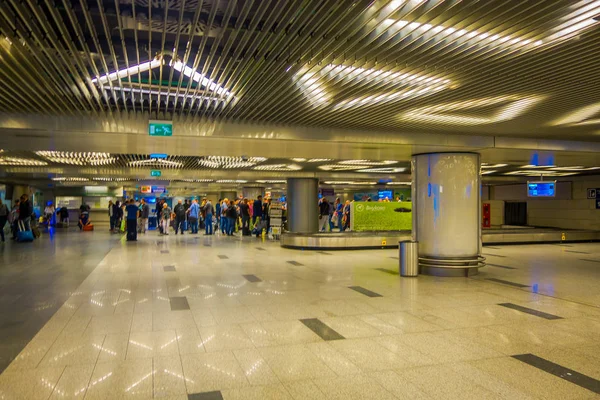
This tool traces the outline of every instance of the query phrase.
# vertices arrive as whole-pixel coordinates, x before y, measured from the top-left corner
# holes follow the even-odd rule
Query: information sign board
[[[154,177],[160,177],[161,175],[161,170],[151,170],[151,176]]]

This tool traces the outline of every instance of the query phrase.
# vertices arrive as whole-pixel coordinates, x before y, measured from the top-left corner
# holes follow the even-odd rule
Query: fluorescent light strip
[[[412,182],[408,181],[410,182],[387,182],[386,185],[395,185],[404,186],[408,186],[412,185]]]
[[[479,172],[481,173],[479,174],[484,175],[492,174],[498,172],[495,170],[488,170],[484,171]]]
[[[258,180],[255,182],[259,183],[266,184],[285,184],[288,182],[285,180]]]
[[[246,183],[249,181],[245,180],[217,180],[216,183]]]
[[[207,88],[212,91],[216,91],[217,95],[225,95],[227,98],[233,94],[226,89],[215,82],[209,79],[204,75],[185,65],[180,61],[174,61],[172,60],[169,65],[173,67],[176,70],[183,73],[186,76],[192,79],[198,83],[202,86]]]
[[[376,182],[369,182],[349,181],[327,181],[323,183],[329,185],[374,185],[378,183]]]
[[[592,167],[574,166],[570,166],[568,167],[559,167],[549,168],[549,170],[556,171],[587,171],[596,170],[600,169],[600,167]]]
[[[518,95],[510,95],[485,98],[473,100],[455,102],[418,108],[410,110],[400,115],[400,119],[406,121],[411,121],[428,122],[442,124],[471,125],[476,125],[494,123],[513,119],[524,113],[536,104],[545,98],[545,96],[535,95],[526,97]],[[474,117],[465,115],[447,114],[440,113],[450,111],[472,109],[505,103],[510,103],[500,108],[492,117]]]
[[[132,66],[128,68],[122,69],[112,73],[91,79],[93,83],[99,83],[97,82],[104,84],[109,82],[107,81],[112,81],[143,72],[144,72],[164,64],[163,58],[157,58],[151,61]]]

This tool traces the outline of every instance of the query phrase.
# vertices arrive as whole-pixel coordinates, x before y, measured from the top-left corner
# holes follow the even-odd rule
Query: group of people
[[[33,206],[29,198],[28,194],[23,194],[15,203],[11,209],[9,210],[6,204],[4,204],[0,199],[0,237],[2,242],[5,242],[5,235],[4,228],[8,222],[10,225],[10,230],[12,234],[12,239],[16,241],[19,230],[25,230],[29,231],[32,230],[32,226],[31,221],[36,219],[33,209]]]
[[[246,198],[233,200],[227,199],[219,199],[217,206],[217,223],[220,228],[222,233],[231,236],[237,231],[241,230],[243,236],[249,236],[254,232],[257,237],[261,235],[263,229],[267,232],[270,224],[269,212],[271,203],[271,198],[264,202],[262,196],[258,196],[256,200],[250,200]]]
[[[345,231],[350,229],[350,215],[351,201],[347,200],[344,204],[338,196],[333,204],[325,197],[324,197],[318,201],[319,217],[319,232],[324,231],[332,231],[337,228],[341,232]]]

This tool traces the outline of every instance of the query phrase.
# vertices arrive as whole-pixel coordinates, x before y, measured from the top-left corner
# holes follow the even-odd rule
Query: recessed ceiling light
[[[404,181],[406,182],[388,182],[385,184],[390,185],[409,186],[412,185],[412,182],[408,181]]]
[[[90,180],[88,178],[80,177],[54,177],[50,179],[54,181],[65,182],[86,182]]]
[[[259,163],[267,161],[267,158],[261,157],[240,157],[218,156],[206,156],[198,159],[198,164],[204,167],[216,169],[220,168],[225,169],[230,169],[249,168],[254,166]]]
[[[216,183],[246,183],[249,181],[245,180],[217,180]]]
[[[485,175],[492,174],[498,172],[495,170],[487,170],[485,171],[481,171],[481,175]]]
[[[577,175],[577,172],[558,172],[546,170],[520,170],[516,171],[512,171],[504,173],[504,175],[517,175],[537,177],[542,176],[558,176],[556,177],[566,176]]]
[[[112,73],[91,79],[93,83],[102,83],[102,84],[119,79],[120,79],[143,72],[147,71],[153,68],[163,65],[164,61],[162,57],[158,57],[150,61],[136,65],[131,66],[128,68],[122,69]]]
[[[112,157],[110,153],[92,152],[73,152],[51,151],[36,151],[35,154],[51,162],[56,163],[74,165],[93,165],[91,166],[108,165],[113,163],[118,160],[116,157]]]
[[[305,158],[292,158],[291,160],[295,162],[305,162],[308,160]]]
[[[265,184],[284,184],[288,182],[285,180],[258,180],[255,182]]]

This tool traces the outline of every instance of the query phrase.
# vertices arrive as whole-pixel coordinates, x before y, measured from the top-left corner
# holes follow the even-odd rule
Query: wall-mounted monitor
[[[527,197],[556,197],[556,181],[527,181]]]
[[[385,200],[386,198],[391,201],[393,200],[393,191],[391,190],[378,190],[378,199]]]

